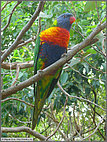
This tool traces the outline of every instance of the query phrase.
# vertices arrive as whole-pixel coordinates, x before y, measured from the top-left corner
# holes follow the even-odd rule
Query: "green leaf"
[[[88,74],[89,70],[89,65],[86,63],[81,63],[85,68]]]
[[[8,136],[7,133],[2,133],[2,137],[7,137]]]
[[[106,63],[102,63],[102,65],[105,71],[106,67]]]
[[[22,52],[21,57],[24,57],[25,53],[26,52]]]
[[[45,14],[47,13],[41,12],[40,11],[39,17],[46,18],[50,18],[54,15],[52,13],[49,15]]]
[[[16,62],[23,62],[23,58],[21,57],[11,57],[12,59],[16,59]]]
[[[84,11],[87,12],[91,11],[95,9],[96,9],[96,2],[94,1],[87,1],[86,5],[85,3]],[[102,3],[97,1],[97,7]]]
[[[86,26],[84,27],[92,28],[96,28],[97,25],[94,25],[90,26]]]
[[[71,38],[74,34],[74,30],[72,28],[70,31],[70,36]]]
[[[6,124],[8,124],[9,118],[8,114],[6,114],[5,121]]]
[[[19,56],[19,51],[18,50],[14,50],[14,52],[13,56]]]
[[[90,94],[91,89],[89,88],[85,88],[85,92],[86,94]]]
[[[96,51],[95,50],[90,48],[90,50],[89,48],[86,52],[94,54],[96,54]]]
[[[86,25],[90,24],[90,21],[88,20],[82,20],[81,23],[82,25]]]
[[[53,25],[54,26],[55,25],[56,27],[57,23],[57,20],[54,20]]]
[[[80,58],[74,58],[71,60],[70,67],[71,67],[79,63],[80,62]]]
[[[100,32],[100,33],[95,36],[99,39],[99,41],[101,42],[101,44],[104,38],[103,33]]]
[[[61,79],[61,84],[65,84],[68,78],[68,74],[69,73],[65,72],[61,75],[60,81]]]

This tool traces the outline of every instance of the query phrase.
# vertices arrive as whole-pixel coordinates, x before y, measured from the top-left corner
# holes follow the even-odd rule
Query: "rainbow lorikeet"
[[[49,28],[41,32],[37,40],[37,42],[35,50],[34,65],[34,74],[36,74],[38,70],[41,70],[47,67],[55,62],[62,57],[61,56],[61,55],[67,52],[68,43],[69,43],[70,34],[69,34],[72,23],[75,21],[75,17],[70,13],[64,13],[57,18],[56,22],[56,26],[54,27]],[[46,98],[48,98],[55,86],[56,85],[59,78],[62,70],[62,66],[58,68],[60,69],[55,70],[49,74],[44,76],[44,77],[37,82],[36,90],[35,87],[35,83],[34,86],[34,91],[35,101],[34,108],[32,125],[32,129],[34,129],[36,125],[38,120],[38,116],[39,116],[42,109],[44,105]]]

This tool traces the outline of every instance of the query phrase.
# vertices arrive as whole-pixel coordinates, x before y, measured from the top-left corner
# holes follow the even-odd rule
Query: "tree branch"
[[[97,44],[95,44],[97,48],[98,48],[99,50],[95,50],[101,54],[102,55],[106,58],[106,55],[100,48]],[[95,48],[94,48],[95,49]],[[99,51],[100,50],[100,51]],[[101,52],[100,52],[101,51]]]
[[[26,132],[32,135],[41,140],[45,140],[46,138],[46,137],[35,131],[28,127],[22,126],[20,127],[11,128],[5,127],[1,127],[2,133],[10,133],[8,132],[12,133],[21,132]],[[50,138],[49,141],[52,141]]]
[[[39,3],[39,4],[31,19],[30,20],[24,27],[20,32],[16,39],[13,43],[6,51],[1,57],[1,62],[3,62],[11,52],[15,49],[18,44],[18,43],[26,32],[26,31],[30,30],[29,29],[32,25],[35,20],[38,16],[44,4],[44,2],[42,1],[40,2]]]
[[[95,112],[96,114],[102,118],[102,117],[96,110]],[[90,103],[90,105],[94,112],[94,108]],[[105,118],[104,121],[106,121]]]
[[[101,132],[99,128],[97,129],[102,138],[105,140],[105,138]],[[96,122],[94,120],[95,127],[97,127]],[[103,121],[104,123],[104,118]]]
[[[36,36],[32,37],[29,39],[25,41],[22,41],[24,42],[20,44],[14,49],[16,49],[25,45],[31,42],[36,40],[37,36],[36,34]]]
[[[97,125],[97,126],[93,132],[94,133],[92,133],[88,136],[82,139],[82,141],[88,138],[94,134],[97,130],[102,122],[105,116],[103,116],[103,117]]]
[[[3,31],[9,26],[11,19],[12,15],[16,8],[21,2],[22,1],[18,1],[16,5],[14,7],[10,15],[8,22],[5,26],[5,27],[0,30]]]
[[[48,113],[44,111],[42,112],[44,113],[56,123],[58,124],[59,123],[58,120],[56,120],[53,116]]]
[[[2,103],[9,100],[14,100],[19,101],[25,103],[25,104],[30,106],[33,107],[35,106],[31,104],[27,102],[26,102],[23,100],[16,98],[7,98],[3,100],[1,100],[1,104]]]
[[[31,42],[36,40],[37,37],[41,30],[41,17],[39,17],[39,25],[38,30],[36,36],[32,37],[26,41],[25,41],[17,46],[16,49],[23,46],[24,45],[25,45]]]
[[[102,24],[97,26],[89,36],[82,42],[72,47],[72,48],[67,54],[57,61],[51,65],[41,71],[38,71],[37,74],[22,82],[15,86],[13,86],[7,89],[3,90],[2,91],[2,99],[6,98],[11,95],[22,89],[27,87],[33,84],[45,76],[45,75],[50,74],[50,72],[59,68],[66,63],[78,52],[82,49],[91,44],[94,42],[96,42],[97,39],[93,39],[98,33],[106,27],[106,22],[105,22]]]
[[[26,62],[22,63],[24,62],[19,62],[9,63],[5,62],[1,63],[1,68],[9,70],[11,69],[12,70],[17,69],[17,66],[20,66],[20,69],[23,69],[33,67],[34,63],[34,61],[29,61],[27,62]]]
[[[17,65],[16,74],[15,80],[11,86],[14,86],[17,81],[19,75],[20,67],[21,66]]]
[[[97,11],[98,19],[101,25],[101,22],[98,9],[97,2],[97,0],[95,3]]]
[[[7,1],[3,6],[1,9],[2,12],[3,10],[7,5],[8,4],[12,1]]]

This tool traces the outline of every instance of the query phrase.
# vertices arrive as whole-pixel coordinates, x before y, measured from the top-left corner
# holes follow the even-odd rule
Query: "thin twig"
[[[26,123],[31,123],[31,121],[27,122],[21,121],[15,117],[10,114],[10,112],[9,112],[5,109],[9,116],[10,117],[13,119],[17,120],[18,122],[28,124]]]
[[[26,102],[23,100],[16,98],[7,98],[3,100],[1,100],[1,104],[2,103],[9,100],[14,100],[22,102],[32,107],[33,107],[35,106],[31,104],[27,102]]]
[[[60,122],[51,116],[53,115],[51,115],[45,111],[42,112],[44,113],[56,123],[58,124]]]
[[[102,118],[102,117],[99,113],[95,111],[96,114]],[[91,108],[94,110],[94,108],[90,103]],[[104,121],[106,121],[105,118]]]
[[[11,13],[1,19],[2,22],[3,20],[4,19],[10,15],[11,15]]]
[[[52,115],[51,115],[45,111],[42,112],[45,113],[48,117],[52,119],[54,123],[58,124],[59,122],[56,118],[55,120],[55,116],[53,119]],[[61,131],[60,128],[58,130],[59,132],[66,141],[70,141],[69,140],[66,136],[66,134]]]
[[[102,72],[104,71],[98,69],[93,66],[88,62],[84,59],[83,59],[88,65],[97,71],[99,71],[105,74],[106,74],[106,72]]]
[[[51,126],[54,124],[50,124],[41,132],[39,133],[41,134],[45,132],[46,134],[46,132],[50,127]]]
[[[3,31],[9,26],[11,19],[12,15],[16,8],[21,2],[22,1],[18,1],[16,5],[14,7],[10,15],[8,22],[5,26],[5,27],[0,30]]]
[[[78,31],[72,27],[72,29],[78,33],[85,39],[84,35],[78,30]]]
[[[77,135],[77,133],[80,137],[81,139],[81,136],[79,132],[80,132],[80,127],[77,123],[75,116],[75,106],[74,104],[73,112],[74,124],[74,128],[75,126],[76,133],[74,133],[73,137]]]
[[[102,43],[102,45],[103,51],[102,51],[105,55],[105,49],[104,42],[106,39],[107,38],[103,38]]]
[[[65,95],[71,98],[75,98],[86,101],[87,102],[91,103],[102,109],[104,111],[107,109],[104,109],[100,106],[91,101],[80,97],[74,96],[69,95],[62,87],[59,82],[59,80],[57,84],[58,86]]]
[[[102,138],[105,140],[105,138],[101,132],[99,128],[97,129]],[[95,121],[94,122],[96,128],[97,126],[97,125]],[[104,118],[103,121],[102,123],[104,123]]]
[[[35,106],[31,104],[27,102],[26,102],[23,100],[16,98],[11,98],[13,97],[9,98],[8,98],[1,100],[1,104],[2,103],[9,100],[14,100],[22,102],[29,106],[33,107]],[[43,109],[45,109],[45,110],[49,108],[45,107],[43,107]],[[44,111],[42,112],[46,113]],[[49,116],[47,113],[46,114]]]
[[[97,1],[95,1],[97,11],[98,19],[100,22],[101,25],[101,22],[98,9],[97,5]]]
[[[101,52],[99,52],[101,54],[105,57],[106,57],[106,55],[100,48],[97,44],[95,44],[96,46]],[[98,49],[97,51],[98,53]],[[95,49],[95,48],[94,47],[94,49]]]
[[[2,12],[3,10],[7,5],[8,4],[12,1],[7,1],[3,6],[1,9]]]
[[[16,49],[25,45],[32,42],[33,41],[35,41],[37,37],[37,34],[36,36],[32,37],[29,39],[25,41],[22,42],[24,43],[22,43],[17,46],[16,46],[15,50]]]
[[[49,136],[44,140],[46,141],[54,135],[57,131],[62,123],[63,120],[65,116],[65,108],[67,104],[68,98],[68,96],[66,96],[66,98],[64,106],[63,116],[55,131]]]
[[[94,134],[97,130],[102,122],[105,116],[103,116],[103,117],[97,125],[97,126],[93,132],[94,133],[92,133],[88,136],[82,139],[83,140],[87,139],[88,138]]]
[[[19,74],[20,67],[21,66],[17,65],[16,73],[16,77],[15,80],[11,86],[14,86],[18,78]]]

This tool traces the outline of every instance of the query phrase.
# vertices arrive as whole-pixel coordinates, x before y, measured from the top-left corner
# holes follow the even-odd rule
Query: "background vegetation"
[[[40,121],[35,129],[39,133],[47,137],[54,132],[58,124],[63,117],[64,107],[65,109],[65,116],[59,128],[56,132],[50,139],[57,140],[81,140],[85,137],[87,141],[101,141],[105,140],[105,113],[104,109],[106,104],[105,90],[106,70],[106,66],[105,59],[106,55],[105,46],[105,39],[106,35],[104,29],[96,36],[99,40],[98,42],[90,46],[88,46],[79,52],[71,59],[69,63],[65,64],[59,81],[64,90],[70,95],[80,97],[78,98],[69,98],[65,107],[64,106],[67,98],[65,94],[61,90],[57,85],[50,96],[47,100],[43,110],[40,116]],[[41,11],[39,15],[29,30],[25,33],[20,42],[16,48],[5,60],[2,64],[2,71],[1,69],[2,79],[1,81],[2,85],[2,89],[6,89],[23,81],[33,76],[33,60],[35,43],[36,37],[35,37],[38,33],[38,29],[43,30],[49,27],[51,27],[54,21],[60,14],[68,12],[70,13],[72,12],[76,18],[76,22],[72,26],[70,33],[70,39],[68,51],[75,45],[83,41],[93,30],[98,24],[102,23],[107,19],[105,18],[106,12],[106,1],[96,1],[91,2],[85,1],[45,1],[44,7]],[[15,7],[18,2],[14,1],[10,2],[2,1],[1,4],[2,11],[1,14],[1,27],[2,31],[1,34],[1,38],[2,54],[10,47],[17,37],[19,33],[22,29],[28,22],[31,18],[37,7],[39,2],[37,1],[23,1]],[[2,127],[13,127],[26,126],[31,128],[31,124],[33,109],[32,105],[34,104],[33,85],[26,88],[7,98],[9,100],[4,100],[1,105],[2,117],[1,116],[2,123]],[[40,140],[28,133],[22,132],[18,132],[16,133],[2,133],[2,137],[34,137],[35,140]],[[20,67],[24,62],[28,64],[28,68],[21,69]],[[98,105],[98,106],[83,100],[81,98],[91,101]],[[32,40],[26,44],[25,44],[27,40]],[[4,27],[8,24],[6,28]],[[14,6],[15,10],[13,11]],[[17,64],[20,63],[20,66]]]

